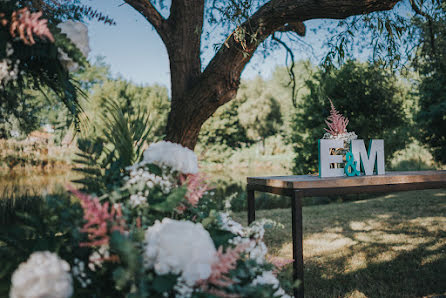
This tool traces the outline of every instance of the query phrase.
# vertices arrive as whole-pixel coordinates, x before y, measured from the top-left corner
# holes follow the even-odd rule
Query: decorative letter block
[[[371,140],[369,145],[369,149],[367,153],[365,146],[364,140],[351,140],[351,151],[353,154],[357,169],[359,171],[363,170],[366,175],[374,175],[374,169],[376,166],[376,172],[379,176],[385,174],[384,146],[384,140],[380,139],[376,140]]]
[[[338,177],[344,175],[344,168],[330,168],[330,164],[334,163],[335,164],[343,164],[343,159],[342,155],[330,155],[330,148],[338,149],[344,147],[344,140],[320,139],[318,144],[319,146],[319,177]]]

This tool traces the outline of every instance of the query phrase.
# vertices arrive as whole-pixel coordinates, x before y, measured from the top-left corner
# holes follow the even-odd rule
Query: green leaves
[[[435,17],[433,20],[417,20],[417,25],[421,33],[419,38],[418,55],[414,61],[414,65],[420,76],[418,88],[419,100],[419,109],[416,116],[418,139],[423,143],[429,146],[429,148],[436,161],[446,164],[446,68],[446,8],[443,2],[443,6],[437,5]]]
[[[9,221],[0,225],[0,258],[2,261],[2,265],[0,269],[0,297],[7,297],[9,289],[11,275],[21,262],[26,261],[31,253],[38,251],[46,251],[57,252],[62,258],[71,263],[74,258],[88,258],[89,252],[89,248],[85,248],[79,247],[79,242],[84,241],[85,234],[80,234],[77,229],[82,225],[83,215],[80,205],[76,202],[72,202],[68,196],[50,196],[45,198],[33,198],[38,204],[28,206],[24,209],[20,208],[21,204],[17,203],[10,211],[14,215],[9,217]],[[22,200],[27,201],[26,197],[17,200]]]
[[[152,125],[149,115],[145,110],[139,110],[135,113],[131,111],[125,111],[118,102],[105,98],[102,100],[105,113],[101,116],[103,127],[100,136],[78,139],[78,145],[80,152],[76,154],[78,158],[74,161],[82,166],[74,169],[84,174],[84,178],[73,181],[84,185],[85,190],[90,193],[95,193],[101,195],[121,185],[122,174],[127,167],[140,160],[142,155],[144,146],[148,140]]]
[[[128,166],[140,160],[142,153],[142,148],[152,128],[151,124],[150,117],[146,110],[138,110],[137,113],[125,113],[118,103],[112,100],[104,100],[104,106],[106,113],[101,117],[105,126],[103,132],[106,141],[114,146],[112,150],[116,150],[121,163]]]
[[[177,276],[172,274],[167,274],[165,275],[157,275],[153,280],[153,286],[154,290],[158,292],[160,294],[162,294],[169,291],[174,287],[177,282]]]
[[[152,205],[151,208],[157,211],[162,212],[170,212],[174,210],[184,198],[186,194],[187,190],[187,189],[188,188],[185,186],[177,188],[171,192],[163,202],[156,204]]]

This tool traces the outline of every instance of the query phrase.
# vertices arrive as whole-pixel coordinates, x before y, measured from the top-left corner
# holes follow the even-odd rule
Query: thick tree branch
[[[240,77],[243,70],[260,44],[272,34],[290,24],[298,24],[311,19],[323,18],[342,19],[353,15],[370,13],[376,11],[390,10],[399,0],[282,0],[271,0],[263,6],[248,20],[233,31],[197,80],[181,97],[182,104],[177,105],[172,101],[172,110],[169,118],[166,138],[192,148],[195,146],[201,126],[219,107],[229,101],[235,96],[240,83]],[[243,40],[239,40],[242,35],[247,37]]]
[[[149,0],[123,0],[128,4],[142,14],[150,23],[152,25],[165,43],[168,39],[169,35],[166,21],[159,12]]]
[[[287,32],[292,31],[296,33],[300,36],[305,36],[306,32],[306,28],[303,22],[290,22],[279,28],[275,31],[283,32]]]
[[[224,76],[225,80],[228,84],[233,84],[232,88],[226,88],[229,86],[222,86],[222,90],[230,90],[237,89],[238,85],[238,78],[260,43],[276,31],[281,31],[291,24],[294,26],[307,20],[320,18],[343,19],[350,16],[378,11],[391,10],[399,0],[320,0],[316,1],[312,0],[272,0],[263,6],[247,21],[236,29],[227,39],[227,46],[222,46],[206,68],[202,77],[203,80],[214,80],[219,77]],[[245,30],[253,39],[247,38],[247,44],[242,47],[234,38],[238,30]],[[227,95],[221,94],[216,90],[217,98],[213,99],[222,105],[229,100]]]

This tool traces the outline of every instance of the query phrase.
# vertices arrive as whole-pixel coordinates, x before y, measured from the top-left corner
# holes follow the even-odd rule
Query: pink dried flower
[[[199,201],[207,190],[209,190],[209,185],[205,183],[205,179],[206,177],[199,173],[198,174],[194,174],[180,175],[180,181],[182,185],[185,183],[187,184],[187,192],[185,197],[188,202],[193,206],[196,206]]]
[[[11,17],[10,34],[15,38],[17,30],[20,38],[26,45],[31,45],[36,44],[33,35],[37,35],[40,39],[44,37],[48,39],[52,42],[54,42],[54,38],[47,26],[47,20],[39,18],[42,16],[42,12],[31,13],[28,8],[24,8],[13,12]]]
[[[267,259],[269,260],[268,261],[273,264],[276,268],[276,270],[274,270],[274,273],[277,273],[283,269],[283,267],[289,264],[293,263],[294,260],[292,259],[283,258],[279,257],[271,257]]]
[[[109,204],[107,201],[105,204],[101,205],[98,198],[93,198],[73,188],[68,187],[69,191],[73,193],[80,200],[84,213],[84,219],[87,221],[80,231],[88,234],[89,242],[80,243],[80,246],[88,246],[95,247],[108,244],[109,242],[111,232],[117,230],[121,232],[125,231],[125,225],[120,206],[116,207],[112,206],[109,212]]]
[[[334,106],[331,100],[332,99],[329,99],[331,106],[330,116],[325,121],[329,129],[324,128],[327,132],[334,136],[347,132],[346,127],[348,124],[349,120],[337,111]]]
[[[247,244],[240,244],[233,248],[227,248],[224,254],[222,246],[219,247],[217,253],[217,261],[212,264],[211,269],[212,271],[210,276],[206,281],[207,284],[211,284],[222,287],[226,287],[234,283],[229,277],[225,276],[231,270],[236,268],[236,263],[239,258],[241,253],[246,249]]]

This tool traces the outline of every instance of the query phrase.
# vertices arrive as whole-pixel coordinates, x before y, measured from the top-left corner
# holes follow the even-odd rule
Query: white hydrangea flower
[[[285,292],[280,286],[274,294],[274,297],[289,298],[291,298],[291,296],[285,293]]]
[[[282,288],[280,288],[280,284],[278,280],[272,271],[266,271],[262,273],[262,275],[257,276],[252,282],[253,287],[254,286],[261,285],[272,285],[274,289],[277,289],[275,293],[274,292],[274,297],[279,297],[286,298],[290,297],[290,296],[286,294]]]
[[[144,155],[143,162],[148,163],[152,163],[160,166],[164,165],[170,167],[174,170],[184,174],[198,174],[198,162],[197,157],[193,151],[178,144],[166,141],[160,141],[162,142],[153,143],[145,150]]]
[[[33,253],[26,262],[20,264],[12,276],[11,285],[10,298],[40,297],[55,298],[64,298],[69,297],[73,294],[72,278],[69,272],[70,268],[69,264],[65,261],[59,258],[57,254],[46,251]]]
[[[258,240],[262,240],[265,232],[265,226],[268,227],[272,227],[283,228],[283,225],[274,221],[270,219],[260,219],[262,220],[255,221],[249,226],[244,228],[244,236],[247,237],[253,238]]]
[[[7,42],[6,45],[6,54],[8,57],[12,55],[14,53],[14,49],[11,43],[9,42]]]
[[[70,20],[56,25],[61,29],[62,33],[66,34],[71,41],[72,41],[85,57],[88,57],[90,50],[89,44],[88,29],[86,25],[80,22],[77,22]],[[74,62],[67,54],[60,50],[59,52],[60,54],[59,59],[66,69],[71,72],[76,71],[79,67],[78,63]]]
[[[6,59],[0,61],[0,81],[2,81],[9,77],[9,66]]]
[[[267,284],[275,286],[279,286],[279,282],[276,277],[273,273],[272,271],[265,271],[262,273],[263,274],[258,276],[253,280],[252,285],[260,285]]]
[[[180,274],[184,281],[188,286],[192,286],[199,280],[208,278],[211,273],[211,266],[216,259],[216,250],[213,242],[209,234],[200,223],[195,223],[188,221],[180,221],[164,218],[162,222],[157,221],[154,225],[148,228],[145,235],[145,259],[147,268],[154,268],[157,274],[163,275],[169,273]]]

